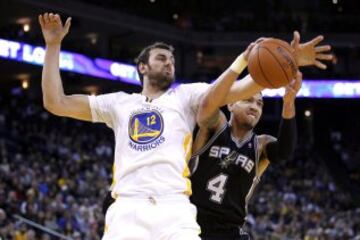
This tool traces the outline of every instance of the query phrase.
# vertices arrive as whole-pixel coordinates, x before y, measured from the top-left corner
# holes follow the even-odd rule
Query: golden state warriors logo
[[[164,127],[164,122],[160,112],[156,110],[152,109],[140,111],[134,113],[130,116],[128,130],[130,139],[133,141],[129,143],[131,148],[140,151],[146,151],[155,148],[159,145],[165,140],[164,137],[161,137]]]

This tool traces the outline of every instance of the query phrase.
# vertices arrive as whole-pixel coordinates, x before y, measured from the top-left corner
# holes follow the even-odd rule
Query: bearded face
[[[251,130],[255,127],[259,120],[262,114],[263,102],[263,100],[261,94],[259,93],[248,99],[239,101],[233,104],[229,104],[229,109],[238,125],[241,126],[246,129]]]
[[[143,65],[142,71],[144,75],[144,81],[148,81],[147,85],[148,84],[154,87],[156,87],[160,90],[165,90],[169,88],[174,81],[175,76],[175,65],[174,67],[175,62],[173,54],[169,51],[165,49],[152,49],[150,52],[148,63]]]

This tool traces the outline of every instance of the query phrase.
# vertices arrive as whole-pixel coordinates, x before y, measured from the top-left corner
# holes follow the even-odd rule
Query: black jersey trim
[[[221,133],[223,133],[226,128],[228,127],[228,123],[226,122],[223,127],[214,134],[202,148],[192,155],[192,158],[202,155],[213,143]]]
[[[255,176],[259,177],[260,179],[259,171],[260,157],[261,153],[260,155],[259,139],[257,135],[255,135],[254,140],[255,159]]]
[[[241,140],[238,140],[235,136],[234,137],[232,133],[230,136],[231,136],[231,139],[239,149],[245,145],[247,143],[252,140],[253,135],[254,137],[254,132],[251,132],[247,137]]]
[[[246,216],[248,215],[248,206],[251,199],[254,194],[256,188],[260,182],[261,181],[259,173],[259,167],[260,161],[259,163],[260,157],[259,139],[257,135],[255,135],[254,138],[254,142],[255,160],[255,175],[253,179],[253,182],[248,192],[245,197],[245,219],[243,220],[246,220]]]

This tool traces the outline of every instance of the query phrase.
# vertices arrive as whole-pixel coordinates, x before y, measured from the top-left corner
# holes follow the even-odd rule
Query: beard
[[[248,130],[249,131],[254,129],[254,127],[252,123],[248,122],[243,122],[241,125],[242,128]]]
[[[171,85],[174,81],[174,76],[168,75],[162,72],[155,72],[157,73],[151,72],[151,71],[150,65],[149,67],[150,73],[149,71],[148,77],[150,85],[151,85],[158,88],[160,90],[167,90]]]
[[[249,131],[253,130],[257,123],[257,121],[252,121],[246,118],[248,117],[245,116],[240,117],[242,118],[235,118],[236,124],[241,127],[241,128],[246,130]]]

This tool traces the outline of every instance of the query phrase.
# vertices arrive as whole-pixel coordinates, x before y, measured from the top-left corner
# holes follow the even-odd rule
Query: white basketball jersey
[[[93,122],[103,122],[113,129],[115,134],[115,156],[113,172],[112,194],[114,198],[120,195],[126,196],[157,195],[180,193],[191,194],[191,184],[188,178],[189,174],[187,163],[191,155],[192,135],[196,122],[196,114],[201,95],[206,91],[209,85],[204,83],[182,84],[167,91],[157,99],[147,102],[145,96],[136,93],[132,94],[120,92],[96,96],[89,96],[89,99]]]

